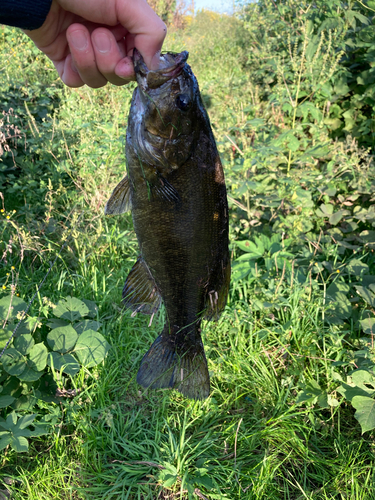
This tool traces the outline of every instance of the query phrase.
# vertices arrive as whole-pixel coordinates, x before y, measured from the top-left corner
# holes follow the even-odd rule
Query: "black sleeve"
[[[51,6],[52,0],[0,0],[0,24],[4,24],[24,29],[33,30],[41,27],[46,18]]]

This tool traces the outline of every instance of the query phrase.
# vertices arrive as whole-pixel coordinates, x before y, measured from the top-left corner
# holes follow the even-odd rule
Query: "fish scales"
[[[191,399],[205,399],[210,393],[210,382],[201,334],[202,318],[217,319],[225,306],[229,289],[230,265],[228,246],[228,208],[223,170],[207,114],[203,105],[196,79],[186,62],[187,52],[179,54],[168,53],[161,56],[162,68],[156,71],[148,70],[139,52],[135,51],[134,62],[138,86],[134,92],[129,116],[126,142],[127,176],[115,189],[106,206],[106,214],[119,214],[131,208],[134,227],[139,244],[140,256],[125,282],[123,293],[123,304],[136,312],[154,315],[163,301],[166,312],[166,322],[162,331],[142,360],[137,377],[138,383],[147,388],[174,388]]]

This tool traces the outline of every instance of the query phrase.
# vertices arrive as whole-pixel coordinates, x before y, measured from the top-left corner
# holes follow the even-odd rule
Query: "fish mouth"
[[[189,54],[187,51],[185,51],[178,53],[167,52],[162,54],[160,58],[160,69],[156,70],[149,70],[145,63],[143,58],[139,51],[134,47],[133,58],[134,68],[138,84],[143,87],[146,86],[150,88],[155,88],[160,87],[164,83],[180,75],[185,67]]]

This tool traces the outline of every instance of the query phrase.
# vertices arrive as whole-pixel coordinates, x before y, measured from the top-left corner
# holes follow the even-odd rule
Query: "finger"
[[[74,64],[78,72],[80,77],[84,83],[93,88],[98,88],[103,86],[107,83],[107,79],[99,72],[96,62],[94,49],[92,45],[89,31],[83,24],[72,24],[67,30],[66,34]]]
[[[94,51],[97,69],[108,81],[116,85],[122,85],[126,83],[124,79],[115,74],[115,69],[118,63],[123,59],[124,45],[120,39],[122,46],[121,50],[112,31],[105,28],[98,28],[92,33],[91,38]],[[121,27],[123,31],[125,29]]]
[[[115,69],[115,73],[118,77],[122,79],[123,83],[127,83],[133,80],[136,80],[133,62],[131,57],[125,57],[116,65]]]
[[[83,87],[84,83],[75,67],[71,54],[70,53],[67,57],[60,61],[54,61],[54,64],[57,70],[62,81],[68,86],[74,88]]]

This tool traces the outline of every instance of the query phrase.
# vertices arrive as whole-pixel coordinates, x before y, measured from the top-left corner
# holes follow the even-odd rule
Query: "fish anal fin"
[[[131,309],[135,313],[140,312],[144,314],[155,314],[160,307],[162,299],[159,290],[147,265],[141,256],[137,261],[131,270],[125,282],[122,295],[124,306]]]
[[[162,333],[154,342],[149,350],[143,358],[137,376],[137,382],[145,388],[157,389],[164,388],[173,388],[177,390],[186,397],[191,399],[200,400],[206,399],[209,395],[210,391],[210,383],[207,363],[202,342],[197,339],[196,343],[183,352],[177,353],[175,345],[171,340],[169,334]]]
[[[114,189],[111,196],[106,205],[104,211],[106,215],[118,215],[126,212],[131,210],[131,204],[130,189],[129,180],[127,175]]]

